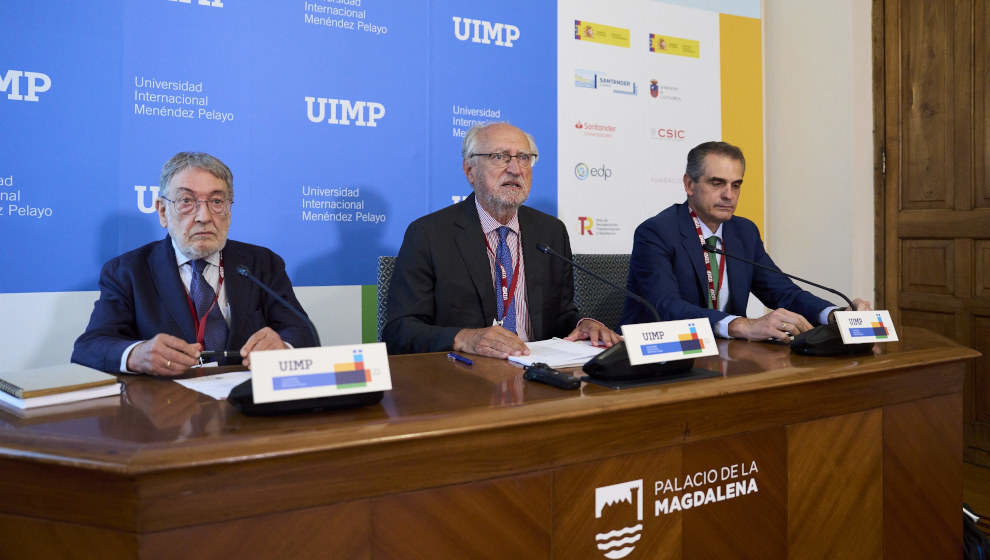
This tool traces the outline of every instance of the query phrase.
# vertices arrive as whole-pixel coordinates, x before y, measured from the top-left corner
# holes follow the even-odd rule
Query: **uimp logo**
[[[470,39],[472,43],[489,44],[512,48],[514,43],[520,36],[520,31],[517,26],[503,23],[491,22],[490,21],[453,16],[454,34],[458,40],[463,41]]]
[[[5,92],[9,91],[7,98],[15,101],[21,101],[38,102],[39,98],[37,94],[46,92],[51,88],[52,82],[51,78],[46,74],[38,72],[19,70],[8,70],[0,78],[0,92]],[[21,94],[22,83],[23,84],[26,95]]]
[[[136,192],[137,200],[137,207],[139,211],[146,214],[153,213],[155,210],[155,202],[159,196],[160,186],[154,186],[134,185],[134,191]],[[150,192],[150,200],[148,200],[148,196],[146,196],[145,192]]]
[[[196,5],[203,6],[220,8],[224,8],[223,0],[196,0],[194,3],[193,0],[167,0],[170,2],[182,4],[191,4],[195,3]]]
[[[580,234],[582,236],[586,234],[590,236],[594,234],[592,230],[594,223],[593,218],[586,216],[579,216],[578,218],[580,225],[579,224]]]
[[[607,523],[612,529],[595,535],[597,548],[607,559],[614,560],[624,558],[632,552],[640,539],[643,528],[643,479],[595,488],[595,519],[602,519],[604,514],[608,512]]]
[[[324,121],[329,124],[350,125],[376,127],[376,121],[385,116],[386,110],[384,104],[368,101],[353,101],[345,99],[337,99],[321,97],[308,97],[304,98],[307,104],[307,116],[310,121],[316,123]],[[318,107],[318,111],[314,111],[314,106]]]
[[[586,164],[582,162],[575,165],[574,172],[575,176],[580,180],[583,181],[589,178],[600,178],[605,181],[612,177],[613,173],[612,169],[607,167],[603,163],[600,168],[591,168]]]

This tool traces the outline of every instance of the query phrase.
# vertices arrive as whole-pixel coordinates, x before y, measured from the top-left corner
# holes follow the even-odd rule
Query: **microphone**
[[[656,322],[660,322],[661,320],[657,310],[649,301],[628,289],[618,285],[590,270],[580,265],[575,261],[564,256],[558,253],[543,243],[538,243],[536,246],[538,250],[546,254],[551,255],[565,261],[575,268],[614,288],[624,292],[630,297],[641,303],[651,311],[655,318]]]
[[[243,264],[237,266],[237,270],[238,274],[250,280],[285,307],[306,324],[317,346],[321,346],[319,337],[313,324],[308,317],[297,309],[263,282],[250,273],[247,267]]]
[[[621,341],[597,355],[582,366],[582,370],[591,377],[607,382],[626,381],[650,378],[665,374],[674,374],[692,370],[693,359],[673,361],[632,366],[629,361],[625,341]],[[536,248],[541,252],[559,259],[613,288],[622,291],[648,308],[658,322],[662,321],[656,309],[649,301],[628,289],[618,285],[578,264],[572,259],[559,254],[544,243],[537,243]]]
[[[792,351],[805,354],[822,356],[848,354],[852,355],[869,353],[872,349],[872,343],[847,344],[843,343],[837,325],[828,324],[817,326],[794,337],[790,344]],[[762,264],[737,256],[728,253],[721,249],[704,244],[703,249],[708,252],[718,254],[741,261],[755,267],[761,268],[810,285],[840,296],[847,303],[850,310],[855,310],[855,306],[849,298],[839,291]]]

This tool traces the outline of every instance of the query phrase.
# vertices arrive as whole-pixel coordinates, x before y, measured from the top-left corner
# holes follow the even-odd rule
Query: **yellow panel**
[[[724,14],[720,14],[720,50],[722,105],[722,140],[741,147],[746,158],[746,169],[743,188],[736,214],[752,220],[762,232],[764,228],[764,190],[762,88],[762,52],[761,23],[759,19]]]

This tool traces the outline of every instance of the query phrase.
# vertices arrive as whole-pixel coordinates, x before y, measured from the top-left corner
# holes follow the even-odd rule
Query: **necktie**
[[[503,328],[515,333],[516,329],[515,316],[515,303],[510,301],[509,310],[504,310],[504,301],[502,288],[503,276],[507,290],[512,287],[513,264],[507,241],[507,235],[511,230],[506,226],[498,227],[499,243],[496,250],[496,260],[498,265],[496,269],[496,294],[497,314],[500,318],[504,317],[502,324]]]
[[[204,335],[204,350],[225,351],[228,332],[227,325],[219,309],[219,303],[210,308],[216,295],[214,290],[205,279],[203,272],[208,264],[206,260],[200,259],[192,261],[192,275],[190,283],[190,296],[195,306],[197,313],[197,321],[210,309],[206,323]]]
[[[710,263],[713,279],[715,293],[717,298],[720,290],[719,279],[720,281],[719,270],[719,265],[717,255],[713,253],[708,253],[710,258]],[[714,235],[706,238],[706,246],[713,248],[717,248],[718,237]],[[709,294],[708,301],[708,308],[715,308]]]

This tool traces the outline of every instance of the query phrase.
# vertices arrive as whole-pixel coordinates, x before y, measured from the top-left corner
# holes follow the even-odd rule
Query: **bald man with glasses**
[[[251,351],[317,345],[305,323],[247,279],[235,273],[241,265],[301,311],[282,259],[266,248],[227,239],[233,201],[233,175],[226,165],[210,154],[181,151],[162,167],[159,196],[155,203],[161,226],[169,231],[165,238],[116,257],[105,264],[100,275],[100,298],[96,301],[87,330],[76,340],[71,361],[112,373],[140,373],[165,376],[179,375],[198,362],[204,351],[213,353],[205,361],[249,364]],[[225,350],[234,357],[223,359]]]
[[[573,275],[570,265],[537,250],[537,244],[545,244],[561,254],[571,256],[566,226],[559,219],[523,205],[530,192],[533,166],[539,157],[533,137],[506,122],[474,126],[465,136],[462,148],[462,168],[474,192],[461,202],[418,219],[408,227],[398,255],[389,293],[389,318],[383,330],[383,338],[392,354],[452,350],[501,358],[530,353],[524,342],[559,337],[611,346],[621,338],[595,319],[581,317],[573,301]]]

